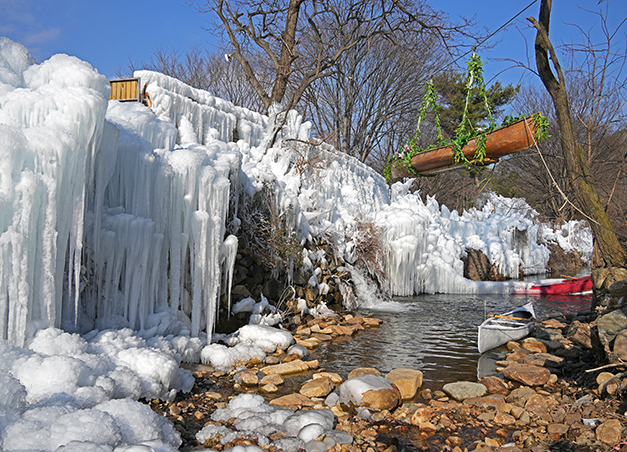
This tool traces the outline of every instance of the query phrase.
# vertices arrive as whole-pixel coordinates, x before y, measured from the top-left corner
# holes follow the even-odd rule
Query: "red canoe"
[[[518,295],[530,294],[547,295],[576,295],[590,293],[592,290],[592,283],[590,275],[584,277],[561,279],[548,279],[525,284],[521,282],[513,287],[510,293]]]

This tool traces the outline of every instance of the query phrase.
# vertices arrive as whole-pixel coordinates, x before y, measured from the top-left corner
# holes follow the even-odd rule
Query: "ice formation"
[[[265,301],[236,305],[238,310],[252,309],[260,325],[252,325],[226,340],[232,347],[209,342],[217,316],[221,284],[229,287],[237,251],[238,203],[268,184],[274,190],[278,209],[292,212],[293,225],[303,241],[323,234],[334,242],[345,260],[352,263],[356,251],[350,239],[358,220],[368,219],[381,229],[391,294],[498,292],[508,290],[507,283],[472,282],[463,278],[462,257],[468,248],[481,249],[505,276],[516,277],[520,267],[527,273],[542,272],[548,258],[547,241],[589,257],[592,248],[589,231],[577,222],[557,229],[536,223],[533,211],[521,201],[489,196],[483,207],[458,214],[430,198],[424,202],[400,183],[389,189],[380,175],[355,159],[310,140],[310,126],[294,110],[285,114],[273,108],[268,117],[245,110],[163,75],[144,71],[138,73],[152,100],[152,107],[108,100],[109,82],[86,62],[61,54],[37,65],[25,47],[0,36],[0,380],[0,446],[6,451],[28,448],[50,451],[176,450],[181,441],[174,429],[135,400],[142,398],[166,398],[192,387],[193,377],[179,368],[180,362],[210,362],[216,367],[227,369],[248,358],[263,358],[271,349],[289,347],[292,337],[269,329],[274,317],[260,315]],[[327,444],[314,444],[314,436],[322,427],[330,442],[348,441],[325,420],[309,420],[306,414],[290,418],[292,438],[283,438],[279,448],[318,450]],[[304,269],[312,271],[312,262],[327,258],[318,253],[304,255]],[[258,403],[260,412],[277,418],[283,415]],[[243,429],[252,428],[254,413],[250,419],[240,419]],[[240,400],[235,398],[228,410],[236,410]],[[327,291],[313,276],[311,284]]]

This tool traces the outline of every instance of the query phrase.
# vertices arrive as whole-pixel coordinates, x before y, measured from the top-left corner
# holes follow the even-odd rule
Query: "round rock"
[[[487,389],[484,385],[480,383],[460,381],[460,382],[449,383],[443,386],[444,392],[454,399],[460,401],[462,401],[469,398],[482,397],[487,394]]]

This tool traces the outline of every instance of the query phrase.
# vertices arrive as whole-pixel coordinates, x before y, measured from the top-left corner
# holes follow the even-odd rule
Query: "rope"
[[[551,180],[553,185],[558,191],[562,197],[565,201],[565,206],[566,202],[589,221],[594,223],[603,228],[618,235],[623,237],[627,237],[627,235],[619,232],[602,224],[582,211],[582,210],[572,203],[568,197],[559,186],[553,176],[540,150],[537,142],[534,135],[530,129],[526,120],[525,122],[525,126],[527,129],[528,133],[532,136],[535,148],[540,157],[545,168]]]

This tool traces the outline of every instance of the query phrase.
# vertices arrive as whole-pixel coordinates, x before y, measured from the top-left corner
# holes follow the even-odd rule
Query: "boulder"
[[[507,395],[510,393],[510,389],[504,380],[498,377],[494,376],[488,376],[479,380],[479,383],[483,384],[486,388],[489,394],[500,394]]]
[[[546,384],[550,377],[550,372],[548,369],[531,365],[515,363],[505,368],[503,371],[504,376],[508,379],[519,382],[528,386],[537,386]]]
[[[460,382],[449,383],[443,386],[443,390],[451,397],[456,400],[461,401],[470,398],[482,397],[487,394],[487,388],[483,384],[474,382],[458,381]]]
[[[421,386],[423,381],[423,373],[420,371],[412,369],[401,368],[397,368],[388,373],[385,378],[389,380],[396,385],[396,387],[400,390],[402,399],[410,399],[414,397]]]
[[[558,341],[564,338],[560,329],[554,328],[543,327],[539,327],[534,330],[534,334],[536,338],[545,341]]]
[[[614,298],[619,299],[622,297],[627,297],[627,280],[622,280],[624,281],[617,281],[612,284],[609,288],[610,295]]]
[[[615,357],[624,361],[627,361],[627,328],[618,333],[615,339],[613,348],[613,352]]]
[[[623,429],[621,423],[618,419],[610,419],[597,427],[596,432],[596,439],[601,442],[612,445],[618,443],[621,439]]]
[[[523,363],[537,366],[542,367],[561,367],[564,363],[564,358],[560,357],[547,353],[537,353],[528,355],[524,358]]]
[[[263,385],[272,384],[278,386],[284,384],[284,379],[281,375],[277,374],[269,374],[271,375],[266,375],[260,380],[260,384]]]
[[[581,346],[588,349],[592,349],[592,339],[590,325],[589,323],[583,323],[575,319],[571,324],[567,332],[566,337],[572,342]]]
[[[304,384],[301,388],[299,392],[303,395],[310,398],[316,398],[325,397],[332,392],[335,387],[334,383],[332,382],[330,378],[324,377],[314,379]]]
[[[381,411],[386,410],[390,411],[397,407],[401,402],[401,394],[398,388],[390,381],[382,377],[369,374],[358,377],[349,378],[339,387],[338,392],[340,396],[340,403],[347,405],[352,404],[356,406],[368,408]]]
[[[522,348],[529,351],[533,353],[543,353],[547,352],[547,348],[544,343],[541,342],[536,339],[528,338],[523,340],[522,344]]]
[[[615,310],[603,315],[597,319],[598,334],[602,345],[606,341],[611,343],[619,332],[627,328],[627,308]]]
[[[507,355],[506,360],[506,361],[511,362],[522,362],[524,358],[528,355],[532,353],[532,352],[526,349],[520,348],[516,349]]]
[[[392,410],[401,404],[401,394],[397,387],[393,385],[393,387],[389,389],[385,388],[381,389],[367,391],[363,394],[360,406],[370,408],[377,410]]]

